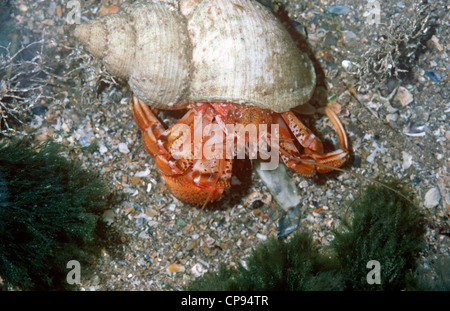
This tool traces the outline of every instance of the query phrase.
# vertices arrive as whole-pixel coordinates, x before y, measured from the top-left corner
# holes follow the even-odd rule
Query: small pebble
[[[99,15],[103,16],[116,13],[121,9],[119,7],[115,5],[110,5],[112,6],[103,6],[99,12]]]
[[[349,42],[358,41],[359,39],[359,38],[354,32],[350,31],[342,31],[344,41],[348,43]]]
[[[149,217],[153,217],[157,215],[159,213],[155,210],[150,208],[147,208],[145,214]]]
[[[100,279],[96,274],[92,279],[92,285],[95,286],[99,285],[100,283]]]
[[[372,163],[377,155],[378,152],[377,149],[373,150],[372,152],[366,159],[367,162]]]
[[[257,238],[264,241],[267,240],[267,236],[259,233],[257,233],[256,236]]]
[[[102,153],[102,155],[106,153],[108,150],[104,144],[100,142],[99,141],[98,147],[99,145],[99,151],[101,155]]]
[[[50,16],[54,15],[56,12],[56,6],[57,6],[55,2],[50,2],[47,9],[47,14]]]
[[[67,123],[63,122],[61,126],[61,128],[64,132],[68,133],[70,131],[70,127]]]
[[[402,151],[402,155],[403,161],[402,166],[403,170],[405,170],[409,168],[411,166],[412,162],[412,155],[404,151]]]
[[[135,210],[134,206],[129,206],[131,205],[127,206],[124,208],[124,210],[126,215],[127,215],[135,211]]]
[[[307,188],[309,184],[308,181],[304,180],[303,181],[299,183],[299,187],[302,188]]]
[[[144,231],[142,231],[138,236],[139,239],[144,239],[142,240],[148,239],[151,237]]]
[[[60,19],[62,16],[62,9],[60,5],[57,5],[56,8],[56,14]]]
[[[152,188],[152,184],[150,182],[149,184],[148,182],[146,191],[147,193],[151,192]]]
[[[22,12],[27,12],[28,11],[28,7],[24,4],[22,4],[19,6],[19,10]]]
[[[183,265],[179,264],[169,264],[167,268],[167,273],[170,274],[176,273],[179,272],[183,272],[185,271],[185,267]]]
[[[387,115],[386,116],[386,120],[389,122],[393,122],[397,121],[398,117],[398,114],[396,113],[391,113]]]
[[[150,175],[150,171],[147,167],[147,169],[143,171],[140,171],[136,172],[134,176],[140,178],[145,177],[149,175]]]
[[[439,52],[442,52],[444,49],[440,43],[439,42],[438,38],[437,38],[434,34],[430,40],[434,45]]]
[[[326,46],[335,46],[338,40],[338,39],[331,31],[326,34],[324,44]]]
[[[107,210],[103,213],[102,217],[103,221],[107,223],[109,226],[113,221],[114,223],[115,215],[115,214],[113,210]]]
[[[118,146],[119,151],[122,153],[126,154],[130,152],[130,150],[128,148],[127,144],[123,143],[119,143]]]
[[[302,214],[302,212],[300,208],[293,208],[286,212],[280,219],[278,227],[278,231],[277,233],[279,240],[280,238],[284,238],[286,237],[298,229]]]
[[[198,246],[198,240],[191,240],[193,241],[189,241],[186,245],[186,248],[184,248],[188,251],[192,250]]]
[[[426,134],[425,129],[426,131],[426,125],[415,124],[414,122],[409,122],[405,128],[403,129],[403,133],[408,136],[414,137],[418,137],[425,136]]]
[[[31,120],[30,127],[33,128],[37,128],[41,127],[42,124],[44,119],[41,117],[37,115],[36,115],[32,121]]]
[[[436,207],[439,203],[441,199],[441,195],[438,188],[436,187],[435,187],[431,189],[425,194],[425,201],[424,203],[425,207],[430,208]]]
[[[395,103],[397,103],[402,107],[404,107],[413,102],[413,97],[409,90],[404,87],[400,87],[402,86],[398,87],[397,91],[393,99],[394,104]]]
[[[352,62],[348,60],[343,60],[342,63],[342,67],[346,70],[348,71],[352,69]]]

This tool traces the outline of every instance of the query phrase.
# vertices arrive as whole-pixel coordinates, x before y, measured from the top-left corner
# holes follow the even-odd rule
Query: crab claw
[[[227,170],[223,170],[217,174],[204,173],[197,170],[190,170],[182,175],[171,175],[173,176],[163,175],[169,190],[176,198],[184,202],[196,205],[204,204],[206,202],[212,202],[218,199],[223,193],[224,189],[230,185],[231,175],[231,160],[225,160],[225,165],[229,167]]]
[[[139,128],[142,132],[142,137],[146,151],[154,158],[157,166],[161,171],[170,192],[181,201],[197,205],[214,201],[221,196],[225,188],[230,185],[232,164],[232,159],[217,159],[195,158],[195,150],[202,148],[208,137],[203,137],[203,129],[212,122],[214,118],[213,109],[208,105],[196,104],[172,127],[166,129],[148,106],[133,95],[130,103],[133,116]],[[178,153],[178,147],[184,144],[192,145],[192,153]],[[194,146],[195,136],[199,137],[198,146]],[[197,116],[199,121],[195,122]]]
[[[280,126],[280,156],[283,162],[289,167],[298,173],[304,176],[312,176],[316,170],[319,173],[326,173],[331,171],[335,168],[342,166],[349,156],[349,149],[348,140],[344,128],[337,115],[329,108],[325,106],[324,112],[330,120],[339,136],[341,148],[332,152],[324,153],[321,141],[291,112],[287,112],[281,113],[281,118],[277,119]],[[304,154],[301,154],[290,137],[289,129],[296,139],[304,149]]]

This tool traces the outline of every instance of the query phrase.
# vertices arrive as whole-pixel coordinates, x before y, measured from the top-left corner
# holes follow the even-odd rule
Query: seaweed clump
[[[96,175],[81,168],[80,164],[69,160],[61,154],[62,145],[48,141],[35,146],[25,139],[6,142],[0,142],[0,241],[0,275],[6,288],[18,288],[24,290],[60,290],[75,289],[76,285],[67,284],[66,277],[68,272],[67,263],[71,260],[78,260],[82,267],[91,265],[99,248],[102,224],[99,217],[107,204],[107,187]],[[83,274],[87,272],[83,268]]]
[[[268,241],[257,246],[246,262],[246,267],[239,263],[238,269],[221,266],[218,273],[208,275],[197,279],[190,285],[189,290],[233,290],[252,291],[269,290],[276,291],[321,290],[342,289],[342,282],[337,269],[336,262],[319,253],[317,247],[308,233],[297,233],[288,241],[279,241],[273,237]]]
[[[425,230],[419,211],[412,203],[407,191],[401,189],[395,182],[388,185],[399,193],[386,188],[372,185],[368,186],[362,196],[353,202],[351,206],[354,216],[351,224],[347,225],[348,232],[337,232],[332,245],[342,266],[342,274],[346,289],[353,290],[400,290],[407,289],[417,267],[417,259],[420,251],[423,247]],[[372,260],[380,262],[380,284],[368,284],[367,279],[367,263]]]
[[[379,186],[368,186],[362,196],[352,203],[353,219],[344,232],[336,232],[335,241],[327,248],[320,248],[314,244],[310,234],[303,232],[298,232],[288,241],[272,239],[257,246],[244,265],[240,264],[235,268],[222,265],[217,273],[207,274],[193,281],[187,289],[192,290],[388,290],[400,290],[417,288],[416,272],[418,255],[424,244],[424,229],[419,211],[408,197],[406,192],[396,184],[389,184],[396,192]],[[377,260],[380,264],[380,284],[369,284],[367,263],[372,260]]]

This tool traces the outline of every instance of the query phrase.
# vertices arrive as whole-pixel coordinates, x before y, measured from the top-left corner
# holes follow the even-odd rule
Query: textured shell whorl
[[[190,81],[192,50],[186,28],[186,22],[175,7],[163,2],[154,2],[145,4],[137,3],[129,7],[126,11],[97,19],[77,27],[75,35],[88,49],[93,55],[102,59],[107,70],[114,75],[127,79],[131,89],[141,100],[154,108],[175,109],[182,105],[184,96],[188,89]]]
[[[279,20],[264,6],[253,0],[180,0],[179,8],[165,3],[154,2],[132,5],[126,12],[117,14],[78,27],[76,35],[95,56],[103,58],[106,68],[112,73],[127,79],[133,92],[143,101],[153,108],[176,109],[188,102],[228,102],[243,103],[279,112],[286,111],[308,101],[312,94],[315,86],[315,72],[311,61],[306,54],[299,50],[290,35]]]
[[[189,14],[188,29],[193,47],[193,76],[188,101],[225,102],[246,103],[265,109],[269,109],[279,112],[285,111],[309,101],[315,86],[315,71],[311,61],[306,54],[300,51],[288,32],[279,20],[264,6],[254,0],[226,0],[204,1],[186,0],[197,4],[194,10],[190,4],[189,12],[184,14]]]

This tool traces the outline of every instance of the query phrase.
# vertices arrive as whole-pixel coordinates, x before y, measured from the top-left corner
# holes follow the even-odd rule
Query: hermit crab
[[[284,26],[268,8],[253,0],[183,0],[170,3],[157,1],[133,4],[121,12],[100,18],[78,26],[75,35],[93,55],[100,58],[109,72],[127,80],[133,94],[130,103],[134,118],[141,131],[145,148],[154,158],[171,193],[183,202],[197,204],[216,200],[230,184],[233,158],[240,155],[259,156],[265,160],[270,154],[301,175],[310,176],[317,172],[324,173],[342,165],[349,156],[347,139],[343,126],[334,112],[328,108],[323,108],[339,135],[341,149],[325,154],[321,141],[289,110],[308,101],[314,91],[316,80],[314,67],[307,54],[301,51]],[[188,109],[187,113],[175,124],[167,129],[156,116],[157,109],[171,110]],[[269,148],[254,149],[263,145]]]

